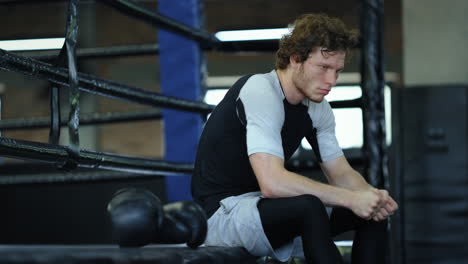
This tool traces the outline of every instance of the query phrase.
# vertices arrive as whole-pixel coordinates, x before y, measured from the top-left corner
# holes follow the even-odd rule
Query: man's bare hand
[[[375,221],[380,221],[384,220],[390,216],[398,209],[398,205],[397,204],[391,197],[386,190],[374,189],[375,190],[379,193],[380,200],[379,205],[374,211],[372,215],[372,219]]]
[[[352,200],[350,208],[354,213],[360,217],[368,220],[372,219],[375,221],[380,221],[384,220],[394,213],[398,208],[397,204],[391,197],[386,190],[382,190],[374,188],[372,188],[365,190],[355,191],[355,195],[353,200]]]
[[[376,189],[371,188],[371,189],[364,190],[354,191],[354,197],[351,201],[350,209],[358,216],[365,219],[372,219],[375,213],[378,209],[381,202],[380,192]]]
[[[375,212],[375,215],[373,216],[373,220],[377,221],[381,221],[385,219],[394,214],[394,212],[398,209],[398,205],[392,198],[388,193],[386,190],[378,190],[381,195],[381,203],[379,206],[379,210]]]

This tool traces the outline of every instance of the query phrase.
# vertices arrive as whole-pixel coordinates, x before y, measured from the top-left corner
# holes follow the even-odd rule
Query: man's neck
[[[276,71],[277,74],[279,79],[280,84],[282,88],[287,101],[292,105],[296,105],[300,103],[304,98],[304,96],[298,89],[295,85],[292,79],[292,72],[290,68],[287,68],[282,70],[278,69]]]

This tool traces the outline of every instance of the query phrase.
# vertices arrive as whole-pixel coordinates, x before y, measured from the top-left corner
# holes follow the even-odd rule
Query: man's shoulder
[[[243,86],[241,93],[251,95],[261,95],[265,96],[269,95],[273,97],[281,97],[281,92],[278,81],[273,71],[268,73],[256,74],[250,76]]]
[[[276,77],[274,74],[274,71],[266,73],[260,73],[251,75],[248,81],[255,82],[261,84],[273,86],[275,85]]]

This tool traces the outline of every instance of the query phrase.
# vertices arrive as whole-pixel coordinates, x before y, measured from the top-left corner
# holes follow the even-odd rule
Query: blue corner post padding
[[[191,100],[200,100],[201,90],[202,52],[197,42],[193,41],[171,32],[159,28],[158,33],[160,69],[160,83],[163,94]],[[165,142],[165,158],[167,161],[180,162],[194,162],[195,158],[197,145],[202,128],[203,121],[200,114],[195,113],[163,109],[163,115]],[[170,17],[190,26],[197,28],[200,26],[200,5],[199,0],[160,0],[158,3],[159,12],[166,16]],[[166,177],[166,188],[168,201],[191,200],[190,186],[191,176],[170,176]]]

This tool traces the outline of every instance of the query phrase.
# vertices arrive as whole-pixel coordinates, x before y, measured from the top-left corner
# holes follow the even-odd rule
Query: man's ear
[[[291,66],[294,66],[300,63],[300,58],[298,54],[294,54],[289,57],[289,61]]]

